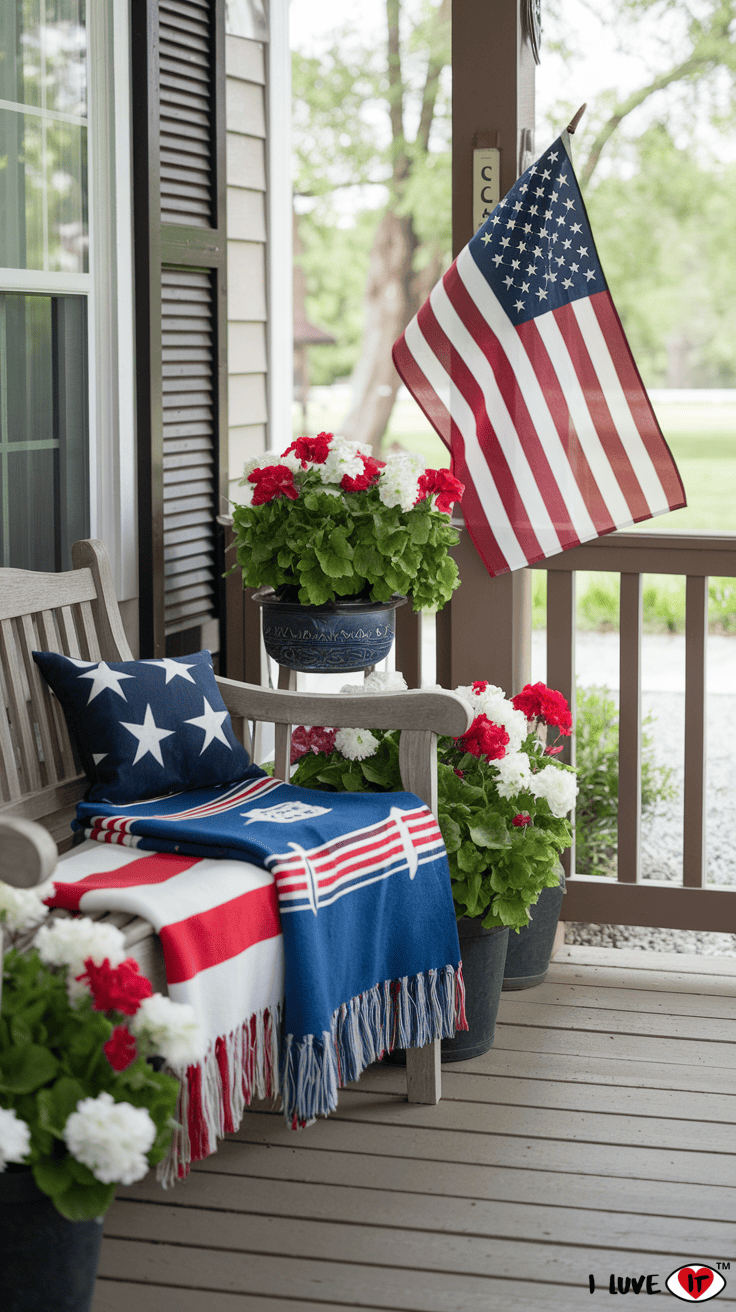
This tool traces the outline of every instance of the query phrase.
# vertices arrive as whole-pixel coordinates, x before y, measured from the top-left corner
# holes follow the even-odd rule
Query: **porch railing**
[[[706,689],[709,577],[736,577],[736,535],[675,535],[616,532],[535,565],[547,573],[547,683],[563,692],[575,712],[576,575],[579,570],[620,574],[620,665],[618,842],[616,878],[580,875],[574,871],[574,851],[568,854],[568,891],[563,912],[566,920],[709,931],[736,931],[736,889],[705,886]],[[641,783],[643,574],[686,576],[686,630],[683,883],[641,879]],[[409,685],[420,683],[419,628],[407,613],[397,636],[397,665],[409,675]],[[437,674],[447,666],[445,647],[451,627],[448,615],[437,627]],[[469,647],[477,647],[469,628],[460,636]],[[478,598],[478,617],[482,628],[486,607]],[[566,751],[574,764],[574,735]],[[484,661],[484,678],[494,674]]]

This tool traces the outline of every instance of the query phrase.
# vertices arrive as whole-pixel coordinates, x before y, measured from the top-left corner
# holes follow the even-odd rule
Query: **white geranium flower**
[[[500,690],[495,690],[492,694],[490,687],[477,698],[478,709],[477,713],[485,713],[490,720],[506,729],[509,736],[509,743],[507,747],[507,753],[513,753],[518,752],[527,735],[528,730],[526,718],[523,713],[517,710],[509,700],[504,697]]]
[[[48,914],[48,907],[44,906],[36,889],[17,888],[0,881],[0,923],[4,923],[10,931],[15,932],[30,930],[40,924]]]
[[[528,758],[524,753],[518,751],[512,752],[507,749],[507,755],[500,760],[492,763],[497,775],[497,786],[500,796],[507,799],[515,797],[518,792],[531,789],[532,783],[532,775]]]
[[[408,686],[401,672],[373,671],[365,680],[363,684],[344,684],[340,689],[341,695],[376,694],[397,691],[408,691]]]
[[[361,445],[336,435],[332,440],[326,460],[321,464],[315,467],[324,484],[339,484],[344,476],[355,478],[363,474],[365,465],[360,457]]]
[[[385,467],[380,474],[377,486],[381,502],[389,508],[398,506],[407,513],[414,505],[418,495],[418,479],[425,471],[424,460],[420,457],[407,452],[388,456]]]
[[[21,1163],[29,1152],[31,1141],[30,1130],[26,1122],[17,1117],[15,1110],[0,1108],[0,1172],[4,1171],[8,1162]]]
[[[76,1110],[68,1119],[63,1133],[63,1137],[72,1156],[91,1170],[95,1177],[103,1183],[133,1184],[148,1172],[147,1154],[156,1138],[156,1127],[147,1110],[124,1102],[116,1103],[108,1092],[102,1092],[95,1098],[89,1097],[78,1102]]]
[[[143,999],[137,1011],[128,1023],[130,1030],[137,1036],[149,1040],[155,1052],[163,1056],[173,1069],[180,1070],[200,1061],[204,1055],[204,1043],[193,1006],[177,1003],[170,998],[156,992],[152,997]]]
[[[347,728],[338,730],[335,740],[335,746],[347,760],[362,760],[374,755],[379,746],[379,741],[369,730],[356,728]]]
[[[481,698],[489,694],[493,697],[505,697],[504,691],[499,687],[489,683],[483,693],[476,692],[473,685],[465,685],[459,686],[454,690],[456,694],[462,697],[476,714],[481,713],[482,709],[480,702]]]
[[[119,965],[127,956],[124,937],[121,931],[112,925],[92,921],[89,917],[76,918],[58,918],[40,928],[35,937],[33,946],[38,950],[41,959],[49,966],[67,966],[67,990],[71,1002],[87,993],[86,986],[78,982],[75,977],[84,973],[84,962],[90,957],[97,966],[107,958],[113,967]]]
[[[532,776],[532,790],[537,797],[545,799],[548,803],[553,814],[558,818],[563,818],[573,807],[578,790],[577,778],[574,773],[549,765]]]
[[[301,472],[301,462],[294,452],[282,456],[274,450],[269,450],[264,453],[245,462],[242,477],[239,481],[238,486],[252,489],[250,494],[251,499],[256,486],[248,482],[249,476],[257,469],[282,465],[290,469],[293,473]],[[240,504],[251,504],[243,499]]]

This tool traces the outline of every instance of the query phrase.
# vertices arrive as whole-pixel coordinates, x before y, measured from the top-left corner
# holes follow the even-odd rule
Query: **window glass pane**
[[[5,0],[0,5],[0,99],[15,103],[84,117],[86,113],[86,0]]]
[[[75,273],[88,271],[87,167],[87,130],[84,126],[0,108],[0,157],[6,160],[0,192],[0,266],[10,268],[47,269]]]
[[[88,452],[87,305],[85,297],[0,294],[0,564],[32,569],[58,570],[71,568],[71,543],[89,534],[88,487]]]

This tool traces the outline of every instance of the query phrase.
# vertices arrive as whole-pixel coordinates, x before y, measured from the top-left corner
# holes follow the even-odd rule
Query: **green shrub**
[[[577,689],[576,734],[576,760],[579,788],[575,814],[576,868],[580,874],[614,875],[617,847],[618,775],[618,709],[609,689],[603,686]],[[653,812],[659,804],[675,796],[672,767],[655,764],[652,737],[644,731],[654,718],[650,712],[643,720],[642,745],[642,815]]]

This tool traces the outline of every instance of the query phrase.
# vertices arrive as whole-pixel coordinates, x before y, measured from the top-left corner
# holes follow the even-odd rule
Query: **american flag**
[[[686,505],[681,480],[644,388],[603,274],[565,141],[560,137],[520,178],[467,245],[394,346],[393,359],[400,376],[451,452],[453,473],[466,484],[461,506],[472,539],[491,576],[526,566],[601,535]]]

